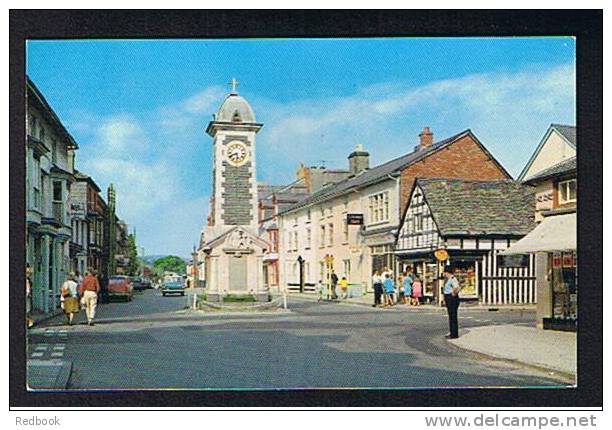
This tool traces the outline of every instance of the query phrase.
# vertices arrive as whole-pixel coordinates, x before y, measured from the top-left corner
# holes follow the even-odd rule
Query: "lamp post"
[[[298,256],[297,261],[299,265],[299,279],[300,289],[300,293],[303,293],[304,285],[304,274],[303,272],[304,260],[301,256]]]

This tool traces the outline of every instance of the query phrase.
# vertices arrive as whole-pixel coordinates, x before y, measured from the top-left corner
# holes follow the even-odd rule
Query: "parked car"
[[[141,291],[145,289],[146,288],[142,278],[135,276],[137,277],[132,277],[132,284],[135,291]]]
[[[108,286],[107,290],[109,299],[121,298],[127,302],[132,300],[133,296],[133,285],[131,279],[127,276],[113,276],[109,278]]]
[[[184,297],[185,291],[185,287],[184,283],[178,280],[172,280],[170,281],[164,281],[162,288],[162,295],[165,296],[171,294],[179,294]]]
[[[143,288],[146,289],[152,289],[153,287],[151,281],[147,278],[142,278]]]

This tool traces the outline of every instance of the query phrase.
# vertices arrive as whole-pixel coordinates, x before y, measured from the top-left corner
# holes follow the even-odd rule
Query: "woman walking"
[[[66,316],[68,321],[68,325],[72,325],[75,314],[79,312],[78,285],[74,280],[75,276],[73,273],[70,273],[67,280],[63,284],[61,288],[61,305],[64,312]]]

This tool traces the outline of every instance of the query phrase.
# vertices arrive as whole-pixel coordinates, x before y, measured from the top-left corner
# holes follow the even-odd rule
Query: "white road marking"
[[[52,348],[55,350],[63,350],[65,349],[65,345],[61,344],[59,344],[55,346]]]
[[[51,357],[62,357],[64,353],[63,354],[63,350],[62,352],[53,352],[51,353]]]
[[[36,350],[42,351],[47,350],[48,346],[49,345],[39,345],[35,347],[35,351]]]
[[[31,354],[31,357],[42,357],[44,354],[41,352],[35,352]]]

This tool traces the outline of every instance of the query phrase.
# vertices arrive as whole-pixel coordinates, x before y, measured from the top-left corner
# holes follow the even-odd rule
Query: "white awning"
[[[537,227],[528,234],[506,250],[500,253],[502,255],[523,254],[539,252],[568,251],[575,251],[577,241],[576,218],[576,213],[565,214],[546,217]]]

